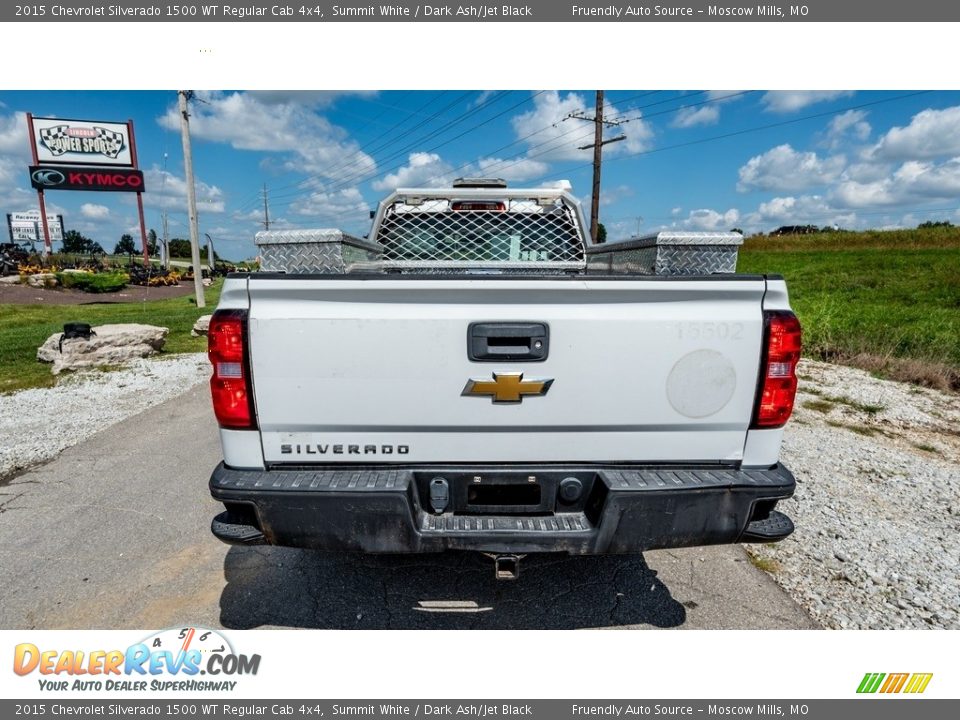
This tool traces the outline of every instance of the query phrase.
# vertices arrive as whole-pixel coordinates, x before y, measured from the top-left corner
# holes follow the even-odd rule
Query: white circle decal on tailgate
[[[736,387],[736,372],[731,361],[722,354],[713,350],[702,349],[690,353],[684,356],[674,365],[667,379],[667,393],[670,404],[679,414],[692,418],[700,418],[712,415],[720,411],[732,398]]]

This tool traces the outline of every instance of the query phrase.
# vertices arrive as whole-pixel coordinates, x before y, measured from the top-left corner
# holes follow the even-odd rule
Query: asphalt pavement
[[[99,433],[50,462],[0,484],[0,627],[7,629],[153,629],[191,625],[232,628],[285,627],[346,629],[409,628],[567,629],[586,628],[812,628],[818,625],[763,572],[752,565],[740,545],[660,551],[633,556],[580,557],[530,556],[523,560],[518,581],[495,581],[490,560],[475,553],[404,556],[329,554],[274,547],[236,548],[221,544],[209,533],[209,521],[222,507],[207,494],[208,473],[222,459],[206,386],[202,384],[177,397]]]

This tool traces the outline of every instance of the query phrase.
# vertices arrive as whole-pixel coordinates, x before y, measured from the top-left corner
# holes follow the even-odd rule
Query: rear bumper
[[[265,544],[331,550],[349,550],[380,553],[410,553],[462,549],[501,553],[560,552],[575,554],[633,553],[652,549],[743,542],[768,542],[782,539],[794,530],[789,518],[773,510],[777,501],[792,496],[796,482],[785,466],[745,470],[717,467],[661,467],[606,465],[580,466],[503,466],[337,467],[256,471],[231,469],[221,464],[213,472],[209,485],[212,496],[227,507],[212,523],[213,535],[230,544]],[[443,511],[433,511],[429,485],[438,478],[446,479],[449,499]],[[580,495],[573,500],[560,497],[561,482],[579,481]]]

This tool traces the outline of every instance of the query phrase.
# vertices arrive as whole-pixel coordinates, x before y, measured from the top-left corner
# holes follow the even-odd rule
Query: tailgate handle
[[[523,362],[543,361],[547,358],[549,346],[549,329],[547,323],[539,323],[497,322],[499,323],[470,323],[468,330],[468,358],[473,361],[496,362],[500,361]]]

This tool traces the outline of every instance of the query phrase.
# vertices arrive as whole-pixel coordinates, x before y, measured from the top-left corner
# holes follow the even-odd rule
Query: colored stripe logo
[[[871,694],[875,693],[888,694],[902,693],[911,694],[923,693],[933,676],[933,673],[871,673],[867,672],[864,676],[856,691],[859,694]]]

